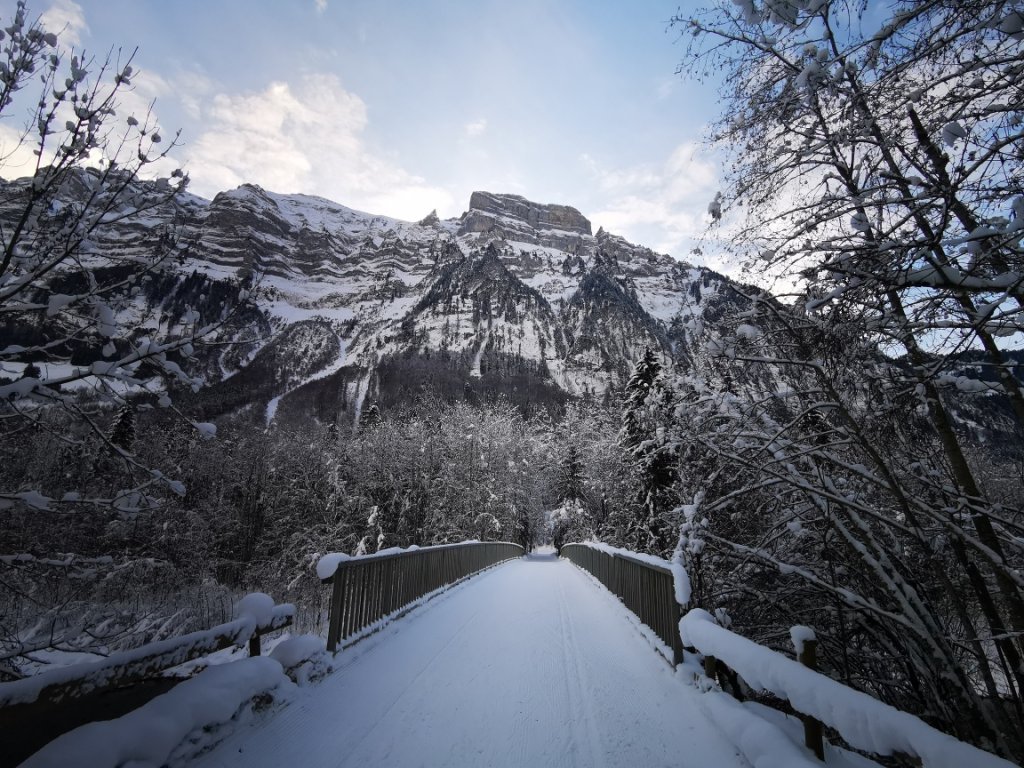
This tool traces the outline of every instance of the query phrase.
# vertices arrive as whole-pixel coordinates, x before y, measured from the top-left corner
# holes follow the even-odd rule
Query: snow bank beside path
[[[680,620],[680,630],[684,644],[719,659],[733,669],[753,688],[767,690],[789,701],[797,711],[813,716],[840,733],[850,746],[880,755],[888,755],[898,752],[921,758],[927,768],[1012,768],[1012,763],[963,742],[928,725],[918,718],[881,702],[866,694],[850,688],[793,660],[720,627],[708,612],[694,608]]]
[[[780,728],[750,711],[730,695],[717,691],[710,691],[702,697],[701,704],[709,717],[739,749],[745,758],[756,768],[821,768],[822,764],[806,750],[795,745]]]
[[[211,739],[210,726],[223,725],[245,711],[253,698],[261,694],[276,696],[293,687],[278,661],[264,657],[254,657],[224,665],[213,666],[128,714],[114,720],[91,723],[60,736],[22,764],[22,768],[114,768],[129,763],[135,768],[164,765],[187,739],[196,751],[206,746]]]

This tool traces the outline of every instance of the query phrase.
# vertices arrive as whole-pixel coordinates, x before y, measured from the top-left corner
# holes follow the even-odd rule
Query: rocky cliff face
[[[650,346],[669,359],[687,360],[691,337],[707,313],[714,315],[731,300],[725,278],[598,230],[574,207],[534,203],[519,196],[474,192],[467,212],[457,219],[440,221],[435,212],[416,224],[360,212],[318,197],[275,194],[250,184],[205,200],[188,195],[128,226],[112,226],[97,234],[97,243],[129,253],[151,248],[162,231],[178,234],[178,255],[123,312],[130,312],[140,334],[172,327],[187,306],[216,314],[238,294],[229,284],[256,283],[255,306],[235,318],[223,334],[235,345],[213,348],[205,369],[213,384],[202,403],[209,416],[251,403],[266,409],[268,419],[305,410],[326,419],[355,419],[368,399],[387,401],[429,387],[449,393],[502,393],[521,403],[581,396],[607,396],[626,381],[633,362]]]
[[[538,204],[516,195],[501,195],[478,191],[471,194],[468,212],[463,217],[457,234],[485,233],[511,240],[541,245],[567,251],[577,251],[583,243],[582,235],[592,235],[591,224],[580,212],[570,206]]]

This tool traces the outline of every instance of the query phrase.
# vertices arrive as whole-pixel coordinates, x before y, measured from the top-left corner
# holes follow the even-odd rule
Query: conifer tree
[[[632,450],[645,439],[644,421],[642,413],[649,393],[661,375],[662,367],[657,357],[649,347],[645,347],[644,355],[635,363],[633,371],[627,383],[625,391],[625,406],[623,411],[622,428],[620,432],[620,444],[628,450]]]
[[[637,504],[624,536],[629,547],[664,555],[670,548],[670,528],[665,516],[670,504],[668,493],[674,479],[672,453],[665,441],[664,424],[671,420],[672,390],[662,380],[662,366],[655,353],[646,347],[644,354],[637,362],[626,387],[625,402],[619,439],[620,445],[628,454],[637,486]]]
[[[374,402],[363,408],[360,414],[360,427],[364,429],[379,425],[382,421],[378,405]]]
[[[569,444],[559,468],[557,493],[560,501],[578,500],[583,498],[585,477],[585,472],[579,451],[575,445]]]
[[[110,430],[109,439],[112,444],[121,448],[131,453],[136,436],[135,418],[134,409],[129,401],[125,401],[118,411]]]

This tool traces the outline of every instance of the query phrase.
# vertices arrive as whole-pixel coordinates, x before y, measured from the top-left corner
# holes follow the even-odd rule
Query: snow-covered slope
[[[171,328],[189,308],[208,315],[237,301],[242,286],[256,285],[254,305],[232,322],[223,339],[238,342],[206,363],[206,375],[214,384],[209,415],[247,403],[287,407],[315,394],[320,415],[356,417],[364,398],[389,400],[412,386],[502,392],[512,397],[599,396],[623,384],[633,362],[650,346],[667,360],[683,356],[695,321],[726,292],[727,279],[593,228],[580,212],[568,206],[538,204],[517,196],[474,192],[462,217],[442,222],[434,213],[417,223],[360,212],[318,197],[278,194],[245,184],[208,201],[188,195],[149,213],[141,220],[104,228],[95,235],[96,247],[136,255],[175,239],[175,257],[125,309],[136,328]]]

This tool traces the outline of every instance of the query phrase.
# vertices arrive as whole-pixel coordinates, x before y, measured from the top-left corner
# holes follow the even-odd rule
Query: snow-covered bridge
[[[507,562],[467,581],[336,657],[336,670],[319,684],[304,689],[282,710],[240,729],[195,763],[199,766],[446,766],[749,766],[702,708],[702,695],[653,650],[632,615],[585,572],[549,553]]]
[[[91,723],[56,739],[24,763],[35,768],[67,765],[112,768],[170,765],[200,768],[303,766],[690,766],[792,768],[820,766],[815,751],[833,768],[864,768],[878,764],[821,741],[819,721],[836,730],[848,744],[872,754],[909,754],[928,768],[1008,768],[1009,763],[940,732],[923,722],[727,630],[701,609],[692,609],[678,622],[680,607],[689,601],[688,579],[681,565],[592,543],[565,545],[562,559],[549,552],[520,557],[522,548],[510,543],[467,543],[354,557],[338,554],[322,557],[317,572],[333,586],[329,644],[338,654],[325,653],[323,639],[306,635],[282,641],[271,654],[215,665],[117,720]],[[293,606],[274,606],[271,597],[254,593],[242,600],[233,623],[71,669],[0,685],[0,704],[29,706],[48,691],[90,690],[211,646],[248,643],[252,654],[259,654],[259,635],[291,620]],[[738,694],[737,672],[749,691],[768,691],[789,702],[806,723],[754,702],[742,703],[716,687],[715,676]],[[792,635],[798,650],[814,641],[811,629],[795,626]],[[305,684],[312,670],[326,673],[314,684],[296,686],[288,677]],[[683,643],[698,652],[684,658]]]

